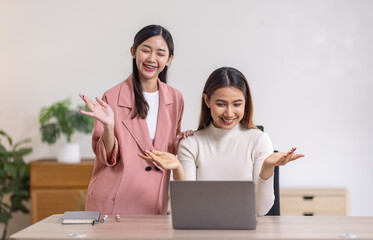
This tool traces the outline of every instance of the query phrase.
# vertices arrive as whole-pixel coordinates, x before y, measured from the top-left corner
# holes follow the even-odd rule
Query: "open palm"
[[[268,165],[273,166],[278,166],[285,165],[289,162],[293,161],[304,156],[303,154],[296,154],[295,152],[296,148],[292,148],[288,153],[279,152],[271,154],[268,158],[265,159],[265,163]]]
[[[89,112],[81,110],[80,112],[85,115],[93,117],[99,121],[103,124],[107,126],[114,126],[114,113],[110,106],[107,103],[96,97],[96,102],[89,98],[89,97],[80,94],[80,96],[86,104],[88,108],[91,112]]]
[[[158,166],[166,170],[170,170],[178,168],[180,166],[180,162],[176,157],[176,156],[170,153],[166,152],[156,151],[154,150],[150,151],[146,150],[145,153],[149,155],[148,156],[142,155],[144,154],[139,154],[139,156],[145,160],[150,162],[154,161]]]

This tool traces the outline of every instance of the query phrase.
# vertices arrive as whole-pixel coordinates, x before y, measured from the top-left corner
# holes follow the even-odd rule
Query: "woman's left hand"
[[[292,148],[289,152],[285,153],[281,152],[274,153],[272,154],[264,160],[261,170],[260,174],[259,174],[261,179],[265,180],[269,178],[273,175],[275,165],[276,166],[282,166],[287,164],[287,163],[295,160],[305,156],[306,155],[300,154],[295,154],[295,152],[296,148]]]
[[[265,159],[263,164],[264,164],[267,166],[272,166],[270,167],[285,165],[289,162],[293,161],[305,156],[306,155],[300,154],[296,154],[295,152],[296,148],[292,148],[289,152],[285,153],[281,152],[274,153],[269,156],[269,157]]]
[[[153,150],[149,151],[150,150],[145,150],[145,153],[149,155],[147,156],[146,156],[142,154],[138,154],[140,157],[149,162],[153,162],[153,161],[160,167],[166,170],[170,170],[179,168],[181,165],[180,161],[176,158],[176,156],[170,153],[166,152],[157,151]]]

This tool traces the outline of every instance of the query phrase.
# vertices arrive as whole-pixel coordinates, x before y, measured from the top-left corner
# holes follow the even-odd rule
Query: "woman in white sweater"
[[[257,129],[252,120],[253,108],[249,86],[245,77],[241,72],[233,68],[224,67],[216,70],[210,75],[204,87],[200,120],[198,129],[193,135],[183,139],[180,143],[177,157],[170,153],[155,151],[145,151],[148,156],[139,155],[146,160],[153,161],[163,169],[173,169],[174,180],[250,180],[255,182],[256,188],[256,211],[258,215],[265,215],[273,204],[274,199],[273,186],[273,175],[275,166],[280,166],[304,156],[300,154],[294,154],[295,148],[286,153],[274,153],[271,141],[267,134]]]

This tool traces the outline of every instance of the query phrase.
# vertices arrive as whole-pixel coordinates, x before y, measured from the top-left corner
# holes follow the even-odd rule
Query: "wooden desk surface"
[[[171,216],[121,216],[121,222],[116,222],[114,216],[109,216],[105,223],[99,223],[93,226],[88,224],[70,225],[61,225],[61,214],[56,214],[49,217],[21,231],[10,236],[10,239],[71,239],[75,238],[86,239],[267,239],[337,239],[339,240],[344,239],[341,234],[357,234],[359,239],[373,239],[373,217],[348,217],[336,216],[332,217],[316,216],[311,217],[299,216],[284,216],[278,217],[272,216],[258,217],[258,224],[256,230],[176,230],[172,228]],[[77,235],[69,238],[69,234],[84,234],[87,236]]]

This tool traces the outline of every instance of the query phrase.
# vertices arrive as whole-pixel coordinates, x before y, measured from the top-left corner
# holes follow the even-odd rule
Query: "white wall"
[[[169,84],[182,91],[186,103],[182,129],[195,129],[198,119],[201,93],[205,81],[211,72],[221,66],[232,66],[238,68],[248,77],[254,99],[254,119],[257,124],[262,124],[271,137],[277,150],[286,151],[295,145],[307,157],[281,168],[281,187],[344,187],[351,192],[351,215],[373,215],[373,192],[371,188],[373,161],[371,152],[372,142],[370,136],[373,132],[372,88],[373,62],[373,1],[351,0],[268,1],[228,0],[203,1],[199,0],[179,1],[95,1],[85,0],[65,1],[34,0],[2,1],[0,7],[0,129],[4,129],[16,140],[31,138],[34,151],[26,160],[55,156],[63,141],[53,146],[42,144],[39,132],[38,115],[41,108],[68,97],[75,103],[80,103],[79,93],[100,97],[104,91],[125,79],[131,72],[131,58],[129,50],[136,32],[143,26],[154,23],[163,25],[172,33],[176,47],[174,61],[170,69]],[[93,157],[89,136],[75,135],[74,140],[80,142],[85,157]]]

